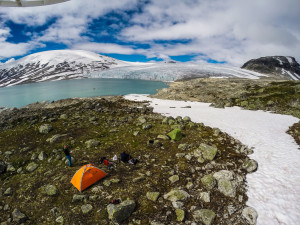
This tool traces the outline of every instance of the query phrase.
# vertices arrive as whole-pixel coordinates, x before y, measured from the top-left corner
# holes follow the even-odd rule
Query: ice
[[[286,133],[290,126],[299,121],[299,119],[291,116],[275,114],[269,112],[245,110],[237,107],[231,107],[223,109],[209,107],[209,103],[191,102],[164,100],[149,98],[144,95],[126,95],[125,99],[141,101],[145,100],[150,101],[150,105],[154,108],[154,112],[169,116],[189,116],[195,122],[202,122],[206,125],[213,127],[217,127],[240,141],[244,144],[250,147],[254,147],[254,153],[250,157],[257,161],[259,166],[257,171],[251,174],[247,175],[248,195],[248,200],[247,205],[254,207],[258,213],[257,225],[298,225],[300,216],[300,206],[299,202],[300,198],[300,152],[297,145],[292,137]],[[190,104],[191,108],[180,108]],[[177,107],[175,109],[169,107]]]
[[[91,72],[89,76],[95,78],[108,78],[131,79],[158,80],[161,81],[174,81],[179,79],[195,77],[233,77],[253,79],[257,79],[260,77],[265,75],[258,73],[235,67],[226,66],[218,65],[202,64],[182,63],[174,63],[170,64],[160,63],[150,64],[130,66],[124,66],[101,71]]]

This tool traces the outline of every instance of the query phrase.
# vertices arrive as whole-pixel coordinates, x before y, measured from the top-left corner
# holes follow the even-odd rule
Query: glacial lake
[[[91,97],[113,95],[123,95],[135,93],[138,94],[153,94],[157,93],[157,89],[161,89],[169,86],[166,83],[155,81],[120,79],[103,79],[91,78],[89,79],[84,79],[68,80],[45,82],[19,85],[8,87],[0,88],[0,107],[21,107],[36,102],[49,101],[69,98],[78,97]]]

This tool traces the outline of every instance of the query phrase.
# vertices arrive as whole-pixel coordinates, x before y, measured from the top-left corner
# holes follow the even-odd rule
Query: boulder
[[[139,116],[141,117],[138,117],[137,121],[139,124],[143,124],[147,122],[145,117],[143,116]]]
[[[255,160],[251,159],[249,159],[247,158],[243,163],[242,168],[246,170],[249,173],[255,172],[257,170],[258,164]]]
[[[207,175],[206,175],[203,177],[201,179],[202,184],[204,185],[206,189],[210,190],[213,189],[216,184],[216,180],[214,178],[211,174]]]
[[[152,125],[150,124],[143,124],[142,129],[144,130],[148,130],[152,128]]]
[[[190,145],[186,144],[179,144],[178,147],[178,149],[183,150],[184,150],[184,151],[189,149],[190,147]]]
[[[18,209],[14,209],[14,211],[12,213],[13,221],[20,224],[23,223],[25,223],[27,219],[28,219],[26,215],[19,211],[21,210]]]
[[[39,165],[33,162],[29,163],[26,167],[26,169],[28,172],[32,172],[35,171],[38,167]]]
[[[186,191],[174,189],[175,190],[172,190],[168,193],[163,196],[165,200],[166,199],[172,201],[176,201],[185,200],[190,197],[190,196]]]
[[[217,148],[213,146],[212,146],[202,143],[199,147],[199,148],[194,151],[194,156],[198,157],[198,161],[202,163],[206,160],[211,161],[214,159],[217,153]]]
[[[6,163],[0,160],[0,174],[4,173],[5,172],[7,167]]]
[[[122,203],[116,205],[112,204],[110,204],[107,206],[107,210],[109,217],[109,219],[113,221],[114,222],[120,223],[129,217],[133,212],[136,206],[136,203],[132,200],[127,200],[123,202],[120,202]]]
[[[93,208],[94,207],[90,204],[85,204],[87,205],[82,205],[81,208],[83,214],[87,214],[91,212]]]
[[[170,179],[171,183],[175,183],[175,182],[179,181],[179,176],[178,175],[174,175],[170,177],[169,176],[169,181]]]
[[[60,115],[60,119],[67,119],[69,117],[65,114],[61,114],[63,115]]]
[[[72,203],[81,202],[82,202],[88,198],[86,195],[80,195],[74,194],[72,199]]]
[[[251,207],[247,207],[243,209],[242,214],[242,215],[247,221],[250,225],[255,225],[257,220],[258,215],[255,209]]]
[[[48,133],[53,129],[51,125],[47,124],[44,124],[40,126],[39,129],[39,133],[46,134]]]
[[[14,166],[10,164],[8,165],[7,166],[7,170],[6,168],[7,172],[15,172],[16,170]]]
[[[160,194],[159,192],[147,192],[146,195],[147,199],[152,200],[150,201],[156,202]]]
[[[159,135],[158,134],[157,139],[167,140],[170,140],[169,136],[165,135]]]
[[[218,190],[226,196],[231,197],[235,197],[236,195],[236,186],[234,182],[224,179],[220,179],[219,181],[218,179]]]
[[[47,195],[50,196],[57,196],[59,192],[58,191],[57,187],[54,185],[46,185],[42,188],[42,192]]]
[[[182,133],[180,129],[176,129],[172,130],[172,131],[168,133],[168,135],[172,140],[179,141],[182,137]]]
[[[205,202],[207,203],[210,202],[210,193],[208,192],[200,192],[199,195],[200,199]]]
[[[183,221],[185,217],[185,213],[184,210],[180,209],[176,209],[175,211],[177,219],[177,221],[182,222]]]
[[[42,151],[38,156],[38,158],[40,161],[44,160],[48,157],[46,153]]]
[[[221,170],[219,171],[214,173],[213,177],[217,180],[223,179],[228,180],[233,180],[234,174],[233,172],[226,170]]]
[[[95,139],[91,139],[85,142],[85,143],[87,147],[87,148],[96,147],[100,145],[100,141],[94,140]]]
[[[185,116],[183,119],[184,123],[185,121],[186,123],[191,121],[191,118],[189,116]]]
[[[47,143],[48,141],[51,145],[52,144],[58,141],[58,139],[59,139],[64,136],[67,136],[64,134],[65,135],[56,134],[54,135],[50,138],[47,139]]]
[[[212,210],[206,209],[200,209],[202,210],[198,210],[194,211],[193,216],[193,217],[196,221],[201,222],[206,225],[211,225],[213,222],[216,216],[216,215]]]

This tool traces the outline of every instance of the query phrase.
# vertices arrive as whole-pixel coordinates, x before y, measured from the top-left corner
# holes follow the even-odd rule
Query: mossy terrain
[[[0,115],[0,160],[11,166],[15,169],[0,174],[0,222],[9,221],[12,217],[11,212],[17,208],[29,218],[24,224],[57,224],[56,220],[58,216],[62,216],[65,224],[110,224],[106,208],[111,199],[134,200],[137,205],[134,213],[122,224],[149,224],[154,221],[166,224],[179,224],[176,220],[176,211],[171,202],[161,197],[165,194],[176,188],[187,191],[191,196],[188,200],[184,201],[185,221],[193,222],[192,210],[205,208],[213,211],[217,215],[213,224],[247,224],[240,214],[247,200],[246,191],[246,171],[242,167],[244,161],[249,159],[246,153],[252,152],[236,140],[216,129],[177,118],[171,123],[165,123],[163,115],[155,114],[141,103],[134,103],[119,97],[97,98],[63,100],[51,103],[39,103],[20,109],[4,110]],[[109,175],[82,192],[86,199],[81,202],[72,202],[73,194],[81,194],[70,182],[71,178],[79,168],[87,163],[91,163],[106,171]],[[207,190],[200,179],[206,175],[211,174],[221,170],[228,170],[234,173],[237,185],[235,197],[228,197],[224,195],[215,187]],[[99,159],[104,156],[110,159],[115,155],[119,156],[125,150],[140,161],[135,165],[117,163],[114,169],[108,170],[104,165],[99,163]],[[212,161],[199,162],[193,153],[202,143],[217,148],[217,153]],[[180,140],[158,139],[158,135],[165,135],[179,126],[182,130],[183,136]],[[69,144],[75,162],[71,168],[65,162],[65,158],[62,148],[64,144]],[[56,186],[59,193],[55,196],[48,196],[42,191],[44,186],[50,184]],[[151,201],[146,197],[148,192],[159,192],[160,196],[156,202]],[[52,129],[49,133],[41,134],[38,128],[44,124],[52,125]],[[81,206],[87,203],[94,207],[88,216],[81,211]],[[210,202],[205,202],[199,198],[199,193],[208,191],[210,193]],[[85,142],[91,139],[99,141],[100,145],[88,149]],[[26,171],[26,166],[32,162],[38,163],[38,168],[32,172]],[[46,140],[57,134],[63,135],[53,143]],[[173,183],[168,179],[173,175],[178,175],[179,180]],[[36,158],[42,152],[46,153],[47,158],[43,160]],[[8,188],[12,188],[12,195],[4,193]],[[232,213],[228,214],[228,206],[235,209]]]

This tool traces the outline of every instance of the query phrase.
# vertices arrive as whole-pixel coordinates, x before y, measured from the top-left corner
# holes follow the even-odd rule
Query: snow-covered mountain
[[[73,79],[85,77],[92,72],[104,70],[121,66],[126,66],[133,65],[133,63],[121,61],[110,57],[104,56],[91,52],[80,50],[57,50],[53,51],[49,51],[32,54],[18,60],[12,60],[6,63],[0,65],[0,87],[9,86],[20,84],[54,80]]]
[[[128,79],[139,79],[148,80],[169,81],[199,77],[234,77],[256,79],[264,75],[259,73],[234,67],[210,64],[203,64],[183,63],[172,61],[165,63],[140,63],[121,61],[110,57],[104,56],[91,52],[80,50],[56,50],[32,54],[18,60],[11,60],[6,63],[0,65],[0,87],[10,86],[20,84],[46,81],[70,79],[77,79],[85,77],[111,78]]]
[[[294,57],[286,56],[270,56],[266,57],[263,57],[256,59],[249,60],[249,61],[245,63],[242,67],[243,68],[266,74],[271,74],[279,77],[283,79],[298,80],[300,80],[300,66],[297,62]]]

